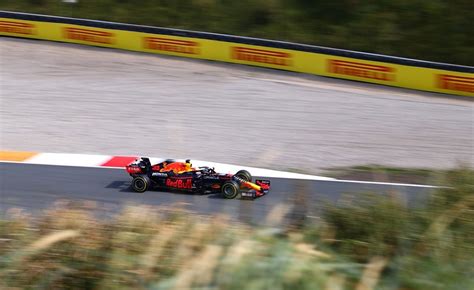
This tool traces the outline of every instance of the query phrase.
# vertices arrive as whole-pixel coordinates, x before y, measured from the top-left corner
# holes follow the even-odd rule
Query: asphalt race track
[[[116,169],[74,167],[6,163],[0,163],[0,183],[1,187],[0,196],[0,217],[5,215],[10,208],[20,208],[30,213],[34,214],[51,207],[58,201],[94,201],[98,212],[106,215],[116,213],[121,210],[124,205],[131,204],[137,205],[141,204],[154,206],[180,204],[187,209],[200,214],[207,214],[224,213],[233,217],[256,223],[263,223],[265,218],[274,207],[279,204],[288,205],[294,210],[288,214],[299,214],[312,218],[317,217],[320,209],[327,202],[336,203],[353,198],[357,198],[358,194],[365,192],[374,192],[382,194],[392,194],[396,193],[410,206],[421,204],[427,197],[431,189],[419,187],[349,183],[343,183],[331,181],[315,181],[280,179],[275,178],[271,179],[272,186],[271,191],[268,195],[253,201],[247,200],[227,200],[215,195],[196,195],[168,192],[148,191],[143,194],[132,192],[129,188],[130,178],[124,170]]]

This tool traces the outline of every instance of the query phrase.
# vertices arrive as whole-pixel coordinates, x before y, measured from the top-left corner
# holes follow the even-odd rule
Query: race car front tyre
[[[252,180],[252,176],[249,171],[244,170],[240,170],[234,175],[246,181],[251,182]]]
[[[135,192],[142,193],[146,191],[149,188],[151,180],[146,176],[136,176],[132,181],[132,187]]]
[[[222,194],[224,198],[229,199],[234,199],[239,193],[239,184],[235,181],[226,181],[221,188]]]

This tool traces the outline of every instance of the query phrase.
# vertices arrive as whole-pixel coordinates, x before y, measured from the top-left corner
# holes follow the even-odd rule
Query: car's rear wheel
[[[244,170],[240,170],[234,175],[236,176],[246,181],[247,181],[251,182],[252,180],[252,176],[249,171]]]
[[[132,181],[132,189],[136,192],[142,193],[146,191],[149,188],[151,181],[147,176],[136,176]]]
[[[231,199],[236,198],[239,193],[239,185],[237,182],[233,181],[230,181],[226,182],[222,185],[221,190],[223,197],[227,199]]]

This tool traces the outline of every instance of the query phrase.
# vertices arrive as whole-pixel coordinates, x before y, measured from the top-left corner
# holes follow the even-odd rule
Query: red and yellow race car
[[[168,160],[152,165],[149,158],[141,157],[126,166],[126,170],[133,179],[131,186],[134,191],[139,192],[144,192],[150,189],[173,190],[178,190],[193,193],[205,194],[210,193],[219,193],[225,198],[232,199],[238,197],[239,195],[243,198],[255,198],[260,197],[268,193],[270,188],[270,180],[257,179],[253,183],[251,174],[245,170],[241,170],[234,174],[229,174],[217,173],[214,168],[206,167],[193,168],[189,159],[183,162]]]

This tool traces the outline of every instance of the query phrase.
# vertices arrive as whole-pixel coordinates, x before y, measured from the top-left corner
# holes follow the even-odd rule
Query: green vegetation
[[[436,191],[428,203],[420,208],[408,208],[395,194],[389,197],[367,195],[355,201],[345,201],[336,207],[328,206],[317,224],[313,219],[298,223],[283,223],[284,206],[277,207],[269,214],[270,222],[277,227],[262,226],[258,227],[235,222],[223,216],[208,217],[196,215],[179,208],[126,207],[120,215],[106,219],[95,217],[92,205],[58,206],[34,218],[19,210],[10,210],[8,218],[0,221],[0,289],[274,289],[402,289],[406,290],[431,289],[474,289],[474,170],[464,168],[443,173],[443,183],[449,186]]]
[[[358,0],[327,1],[323,0],[247,0],[236,1],[222,0],[145,0],[141,1],[121,0],[78,0],[78,4],[66,4],[59,0],[4,0],[0,5],[0,9],[27,12],[95,19],[223,33],[297,42],[339,48],[466,65],[474,65],[474,43],[472,19],[474,19],[474,11],[471,0],[433,0],[429,1],[413,0],[388,1]]]
[[[388,260],[382,281],[399,286],[385,289],[473,289],[474,280],[467,278],[474,275],[474,170],[460,169],[444,173],[443,183],[449,186],[435,192],[427,206],[421,209],[409,209],[395,197],[383,199],[378,196],[367,196],[351,204],[342,204],[337,208],[331,208],[326,211],[325,220],[334,233],[332,249],[351,260],[364,262],[370,257],[383,257]]]
[[[445,171],[437,171],[432,169],[418,168],[408,168],[390,167],[378,165],[359,165],[361,166],[343,167],[339,167],[326,169],[323,175],[340,179],[384,182],[401,183],[422,184],[437,185],[442,175],[448,173]]]

